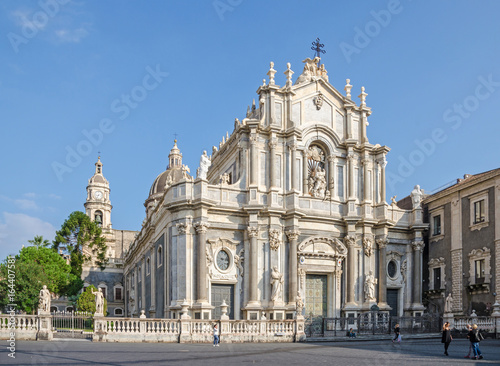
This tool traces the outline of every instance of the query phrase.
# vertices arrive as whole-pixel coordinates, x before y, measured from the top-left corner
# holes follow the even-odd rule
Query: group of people
[[[467,337],[470,341],[468,354],[463,357],[467,358],[478,359],[483,359],[482,353],[479,348],[479,342],[485,338],[482,335],[479,331],[477,324],[471,325],[467,324],[467,328],[468,332]],[[443,326],[442,333],[442,341],[441,341],[444,345],[444,354],[448,357],[448,349],[450,344],[453,339],[451,333],[451,328],[449,322],[445,322]]]

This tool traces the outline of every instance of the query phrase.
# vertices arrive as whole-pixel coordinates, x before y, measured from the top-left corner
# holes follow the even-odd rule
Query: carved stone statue
[[[281,288],[284,281],[283,278],[283,274],[279,272],[277,266],[274,266],[272,270],[271,277],[272,292],[271,299],[273,301],[279,300],[281,296]]]
[[[40,312],[50,312],[51,298],[51,296],[49,290],[48,290],[46,285],[43,285],[42,289],[40,290],[39,297],[39,308]]]
[[[208,170],[211,165],[211,160],[206,151],[203,151],[203,153],[200,158],[200,165],[198,171],[198,178],[200,178],[206,180],[207,178],[207,174]]]
[[[325,195],[327,181],[326,183],[326,171],[318,165],[312,172],[308,180],[308,184],[310,193],[313,197],[318,197],[323,198]]]
[[[452,312],[453,300],[451,293],[449,293],[445,300],[445,304],[444,311],[446,313],[450,313]]]
[[[396,196],[397,198],[396,194],[395,196],[392,196],[391,199],[391,206],[395,207],[396,206],[397,206]]]
[[[301,316],[303,311],[304,305],[303,301],[301,297],[300,292],[297,292],[296,301],[296,310],[297,316]]]
[[[368,276],[366,277],[364,287],[365,299],[368,301],[376,301],[375,294],[375,284],[377,283],[377,279],[374,278],[373,273],[374,272],[370,271]]]
[[[423,194],[423,193],[421,190],[419,185],[416,185],[411,193],[411,197],[413,206],[414,209],[419,208],[421,208],[421,202]]]
[[[95,295],[96,310],[95,315],[103,315],[104,307],[104,298],[101,287],[100,289],[99,287],[98,291],[93,291],[92,289],[92,294]]]

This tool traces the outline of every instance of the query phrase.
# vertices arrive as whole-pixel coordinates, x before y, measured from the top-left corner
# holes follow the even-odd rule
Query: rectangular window
[[[441,217],[440,215],[438,216],[434,216],[433,219],[433,234],[434,236],[442,234],[441,233]]]
[[[484,282],[485,276],[485,260],[483,259],[479,260],[476,260],[475,263],[475,271],[476,283],[480,283]]]
[[[434,290],[437,290],[441,288],[441,267],[439,267],[433,269],[433,281],[434,281],[433,285]]]
[[[122,299],[122,288],[115,288],[115,301],[121,301]]]
[[[485,214],[484,209],[485,203],[484,205],[484,200],[482,200],[474,202],[474,224],[484,222],[485,220]]]

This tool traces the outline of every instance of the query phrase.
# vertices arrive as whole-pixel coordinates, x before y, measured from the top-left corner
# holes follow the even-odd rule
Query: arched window
[[[146,261],[146,275],[149,275],[150,273],[150,258],[148,257]]]
[[[140,266],[138,269],[138,282],[141,282],[142,278],[141,271],[142,273],[141,268]]]
[[[101,211],[97,210],[94,214],[94,220],[100,228],[102,226],[103,220],[103,215]]]
[[[308,168],[307,177],[307,193],[314,197],[324,198],[327,188],[327,176],[326,165],[325,158],[326,160],[326,155],[322,147],[316,144],[311,144],[308,149],[307,154],[307,164]]]
[[[163,263],[162,248],[163,247],[159,246],[157,252],[157,265],[159,268],[162,264]]]

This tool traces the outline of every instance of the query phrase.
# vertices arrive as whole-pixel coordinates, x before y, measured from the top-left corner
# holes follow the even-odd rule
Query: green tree
[[[79,297],[76,303],[78,312],[79,311],[95,313],[96,310],[95,295],[91,293],[99,290],[93,285],[89,285],[86,289]],[[108,300],[104,299],[104,314],[108,313],[107,312],[107,301]]]
[[[70,290],[74,291],[74,287],[80,289],[83,284],[81,279],[71,274],[71,268],[61,256],[52,249],[41,246],[29,246],[21,249],[18,255],[15,256],[15,263],[10,263],[6,260],[0,266],[0,307],[4,307],[11,302],[17,304],[17,309],[29,313],[34,313],[37,307],[39,299],[39,292],[43,285],[47,285],[49,291],[57,295],[66,295]],[[14,289],[14,301],[9,301],[9,289]],[[9,282],[9,274],[14,280]]]
[[[43,236],[35,236],[33,240],[29,240],[27,241],[33,245],[33,246],[42,247],[48,247],[51,245],[48,239],[43,239]]]
[[[107,259],[105,255],[107,248],[105,238],[103,237],[101,228],[84,213],[79,211],[75,211],[69,215],[68,219],[64,223],[59,231],[56,232],[56,237],[53,243],[54,250],[63,249],[64,253],[70,256],[71,273],[79,278],[81,277],[83,264],[90,261],[94,258],[97,265],[103,270],[107,263]]]

